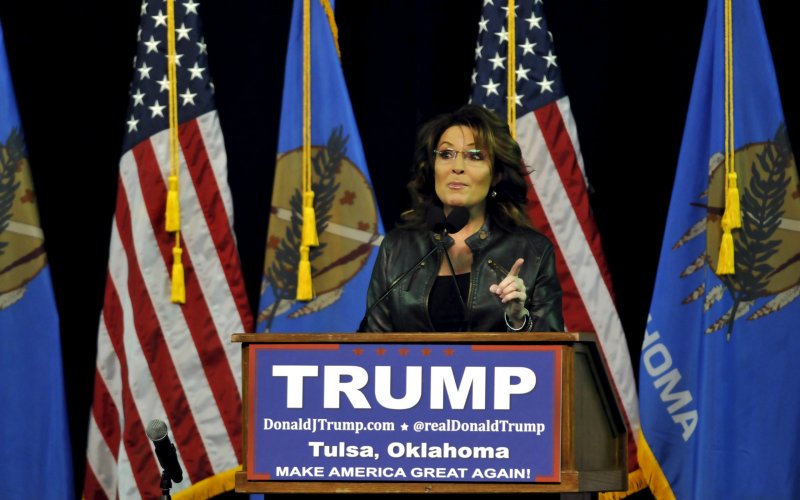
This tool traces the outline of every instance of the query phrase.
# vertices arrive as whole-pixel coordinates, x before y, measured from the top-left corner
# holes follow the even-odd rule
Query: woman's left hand
[[[521,325],[528,314],[527,310],[524,306],[527,297],[525,284],[518,275],[521,268],[524,262],[524,258],[518,258],[505,278],[500,283],[491,285],[489,289],[491,293],[495,294],[505,306],[505,312],[508,320],[516,326]]]

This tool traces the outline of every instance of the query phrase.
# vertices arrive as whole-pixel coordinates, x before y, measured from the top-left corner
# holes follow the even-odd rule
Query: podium
[[[233,334],[231,340],[242,344],[243,442],[243,470],[235,474],[235,491],[245,493],[569,493],[627,490],[627,427],[595,333],[449,333]],[[326,455],[354,457],[360,453],[379,464],[379,455],[386,460],[386,447],[355,446],[348,449],[343,441],[337,446],[324,447],[321,442],[290,438],[287,444],[271,437],[260,439],[272,425],[272,419],[255,417],[266,405],[293,406],[282,427],[297,429],[316,420],[303,417],[303,404],[314,398],[308,389],[303,394],[303,384],[324,372],[308,366],[313,355],[322,356],[329,352],[375,352],[388,359],[395,349],[397,359],[416,351],[451,356],[463,351],[466,357],[489,352],[511,353],[518,359],[533,359],[541,355],[546,360],[555,359],[554,369],[518,368],[513,374],[537,373],[538,377],[514,377],[495,375],[495,392],[506,394],[506,400],[515,401],[552,384],[552,423],[542,428],[553,432],[553,440],[546,452],[545,462],[553,457],[555,471],[542,476],[515,478],[513,474],[522,468],[493,468],[461,473],[462,479],[444,477],[472,470],[467,467],[438,467],[442,460],[425,463],[426,467],[395,467],[400,459],[381,469],[376,467],[367,481],[327,477],[323,467],[313,467],[321,458],[310,458],[304,467],[280,467],[288,477],[278,477],[273,470],[258,464],[258,457],[278,457],[289,462],[292,452],[306,457]],[[479,452],[488,448],[451,445],[446,442],[432,452],[413,447],[412,465],[427,453],[436,458],[441,454],[474,463]],[[392,427],[392,432],[356,433],[359,439],[379,437],[396,441],[389,450],[397,455],[400,444],[407,441],[410,432]],[[258,356],[278,353],[292,360],[292,368],[270,366],[259,370],[254,365],[267,363]],[[499,446],[490,450],[500,450],[493,464],[505,464],[522,454],[511,446]],[[498,435],[501,439],[538,441],[537,433],[512,432],[517,428],[500,420],[513,431]],[[340,397],[368,405],[367,401],[349,384],[342,381]],[[280,393],[271,386],[267,389],[265,373],[277,375],[286,386]],[[451,375],[446,363],[432,361],[417,370],[434,370]],[[445,441],[473,438],[467,433],[437,433],[448,437]],[[394,386],[382,398],[398,404],[398,389]],[[496,427],[497,420],[481,419],[469,425]],[[457,394],[451,379],[451,385],[441,384],[446,393],[449,386],[451,404]],[[369,374],[369,368],[354,366],[347,373]],[[457,420],[432,418],[434,425]],[[493,373],[490,365],[472,373]],[[477,442],[493,434],[485,433],[473,436]],[[318,441],[320,434],[308,430],[310,439]],[[417,469],[429,475],[431,479],[413,475]],[[482,399],[471,393],[473,406]],[[300,364],[304,373],[291,375]],[[518,394],[532,387],[538,383],[536,391]],[[375,477],[382,471],[391,475],[387,478]],[[529,381],[528,388],[522,388],[521,378]],[[336,369],[342,373],[341,362],[335,361]],[[394,409],[392,415],[402,415],[402,410]],[[370,467],[350,468],[362,472]],[[492,469],[492,477],[483,474]],[[434,416],[442,415],[440,407]],[[339,405],[326,399],[326,404]]]

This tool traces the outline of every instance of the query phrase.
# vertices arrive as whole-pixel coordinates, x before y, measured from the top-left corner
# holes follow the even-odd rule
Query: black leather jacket
[[[466,304],[470,332],[509,332],[504,317],[504,308],[497,297],[489,291],[490,285],[498,283],[505,277],[517,258],[525,258],[519,274],[527,288],[526,307],[531,314],[526,331],[564,331],[562,312],[562,291],[556,273],[553,244],[543,235],[529,228],[516,228],[511,232],[490,225],[488,218],[481,230],[467,238],[466,242],[473,254],[469,292]],[[452,238],[446,235],[441,236],[430,231],[396,228],[388,233],[381,244],[368,291],[367,312],[359,331],[372,332],[424,332],[435,331],[428,313],[428,299],[443,258],[443,252],[435,252],[415,266],[420,259],[440,242],[444,249],[454,244]],[[378,305],[372,306],[392,285],[408,269],[409,273]]]

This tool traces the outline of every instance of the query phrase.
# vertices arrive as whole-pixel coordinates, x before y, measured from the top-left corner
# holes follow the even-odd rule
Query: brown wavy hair
[[[499,180],[491,189],[497,194],[487,197],[486,212],[494,224],[508,230],[515,226],[532,227],[530,220],[525,211],[528,187],[525,178],[531,171],[524,163],[519,145],[511,135],[507,124],[491,110],[475,105],[466,105],[453,112],[439,115],[421,126],[417,135],[412,176],[407,186],[411,201],[411,209],[401,214],[403,227],[424,228],[428,206],[442,204],[435,192],[434,152],[443,133],[452,126],[467,126],[472,130],[478,147],[487,152],[491,162],[493,182]]]

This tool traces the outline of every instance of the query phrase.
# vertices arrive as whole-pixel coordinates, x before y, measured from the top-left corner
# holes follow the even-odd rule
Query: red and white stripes
[[[170,274],[175,236],[164,231],[164,214],[169,166],[168,131],[159,132],[124,154],[121,160],[117,202],[113,224],[106,290],[99,331],[95,391],[88,440],[86,481],[83,494],[87,498],[131,498],[160,496],[160,468],[145,430],[148,422],[157,418],[167,422],[184,472],[184,480],[172,488],[176,492],[237,467],[241,462],[241,347],[229,341],[232,333],[251,331],[252,323],[232,228],[232,203],[227,181],[226,155],[215,111],[180,125],[181,161],[180,170],[181,242],[185,272],[186,304],[180,305],[170,302]]]
[[[548,235],[556,245],[557,266],[564,295],[564,318],[567,331],[593,331],[597,334],[630,428],[629,464],[637,468],[635,440],[639,428],[638,395],[626,338],[615,306],[610,276],[604,255],[599,234],[591,212],[581,154],[578,145],[577,133],[567,97],[555,101],[517,119],[517,139],[521,147],[526,164],[534,169],[529,178],[531,185],[529,192],[530,205],[529,214],[536,227]]]

